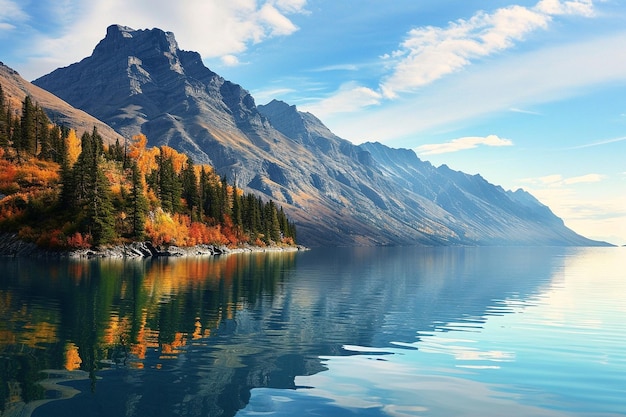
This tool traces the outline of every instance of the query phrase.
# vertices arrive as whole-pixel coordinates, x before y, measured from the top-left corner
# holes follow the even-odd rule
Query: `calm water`
[[[104,260],[85,262],[0,259],[0,416],[556,416],[626,416],[626,248],[361,248],[318,250],[296,253],[245,254],[222,257],[139,261]]]

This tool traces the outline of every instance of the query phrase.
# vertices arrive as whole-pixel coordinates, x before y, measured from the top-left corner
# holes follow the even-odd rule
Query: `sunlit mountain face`
[[[551,211],[536,200],[503,190],[479,176],[470,176],[443,166],[438,168],[418,159],[414,152],[394,149],[378,144],[355,145],[335,135],[315,116],[278,101],[257,107],[249,92],[205,67],[198,53],[181,50],[172,33],[158,29],[137,30],[113,24],[88,58],[37,79],[34,83],[105,122],[126,138],[141,133],[147,135],[150,145],[167,145],[189,154],[196,162],[212,164],[219,173],[235,181],[237,186],[279,203],[296,223],[299,243],[311,246],[327,245],[592,245],[601,243],[590,241],[568,229]]]

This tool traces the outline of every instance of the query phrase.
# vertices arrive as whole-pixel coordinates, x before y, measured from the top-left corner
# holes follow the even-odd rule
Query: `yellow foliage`
[[[168,146],[161,146],[160,149],[161,155],[166,158],[171,158],[174,170],[178,174],[180,174],[188,159],[187,155],[180,153],[174,149]]]
[[[69,166],[73,166],[75,162],[76,162],[81,151],[81,144],[80,140],[77,136],[75,131],[73,129],[69,131],[69,134],[66,140],[68,159]]]

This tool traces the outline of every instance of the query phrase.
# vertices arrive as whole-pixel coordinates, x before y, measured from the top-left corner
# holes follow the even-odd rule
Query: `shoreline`
[[[130,243],[96,248],[56,251],[42,248],[31,242],[27,242],[21,239],[14,233],[0,233],[0,257],[7,258],[69,259],[93,259],[100,258],[133,259],[169,257],[216,256],[238,253],[253,252],[292,252],[310,250],[302,245],[284,246],[254,246],[248,245],[232,248],[207,244],[190,247],[183,247],[172,245],[157,247],[148,241]]]

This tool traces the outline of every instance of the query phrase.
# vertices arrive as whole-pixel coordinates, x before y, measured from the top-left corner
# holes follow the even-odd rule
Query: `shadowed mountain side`
[[[570,231],[552,213],[536,216],[545,207],[528,199],[517,209],[518,202],[503,190],[484,181],[420,161],[412,152],[387,148],[381,145],[357,146],[333,134],[315,116],[278,101],[257,107],[252,96],[240,86],[224,79],[204,66],[199,53],[180,50],[172,33],[158,29],[138,30],[113,24],[88,58],[39,78],[34,83],[104,121],[127,138],[138,133],[145,133],[151,145],[167,145],[191,155],[195,162],[212,164],[218,172],[242,188],[278,202],[297,226],[299,243],[307,245],[459,245],[523,244],[590,245],[597,244]]]
[[[50,120],[58,124],[74,129],[79,137],[84,132],[92,132],[94,125],[100,134],[107,143],[114,143],[116,139],[122,142],[124,138],[118,133],[106,124],[83,111],[76,108],[47,91],[25,80],[15,71],[0,62],[0,84],[13,110],[19,112],[24,98],[28,95],[45,110]]]

